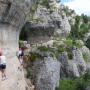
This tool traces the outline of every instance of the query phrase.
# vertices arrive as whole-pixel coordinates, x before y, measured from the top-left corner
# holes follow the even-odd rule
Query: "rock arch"
[[[18,43],[20,31],[22,27],[26,21],[26,18],[30,11],[30,8],[32,4],[32,0],[0,0],[0,49],[1,47],[4,53],[7,57],[7,73],[8,79],[4,81],[1,81],[1,77],[0,80],[0,90],[25,90],[26,84],[24,77],[23,71],[21,71],[17,68],[20,66],[19,63],[18,59],[16,57],[16,51],[18,48]]]

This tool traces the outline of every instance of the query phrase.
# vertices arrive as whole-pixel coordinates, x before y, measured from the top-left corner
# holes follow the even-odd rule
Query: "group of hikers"
[[[4,51],[0,50],[0,70],[2,78],[2,81],[7,79],[6,71],[7,63],[6,64],[7,60],[6,57],[3,52]],[[17,52],[18,58],[19,60],[21,65],[23,65],[23,59],[24,53],[22,48],[19,48],[18,53]]]

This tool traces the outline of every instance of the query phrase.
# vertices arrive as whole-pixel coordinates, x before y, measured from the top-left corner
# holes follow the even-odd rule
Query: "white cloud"
[[[90,15],[90,0],[72,0],[74,1],[66,2],[63,4],[70,7],[68,8],[70,8],[76,11],[76,13],[80,15],[80,14],[84,13],[85,14]]]

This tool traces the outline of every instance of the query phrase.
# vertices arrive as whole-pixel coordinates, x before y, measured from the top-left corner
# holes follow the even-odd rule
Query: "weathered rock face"
[[[15,48],[17,48],[18,44],[17,44],[19,37],[20,30],[24,24],[26,20],[26,18],[30,11],[30,7],[31,1],[29,0],[26,1],[26,0],[21,1],[23,0],[0,0],[0,35],[1,33],[0,37],[1,41],[0,39],[0,44],[1,48],[3,44],[3,48],[5,45],[5,49],[7,45],[9,49],[10,45],[12,48],[12,46]],[[14,45],[11,45],[9,44],[11,43]]]
[[[82,53],[86,55],[86,59],[85,57],[86,61],[85,59],[86,62],[90,62],[90,52],[89,48],[88,48],[85,46],[84,46],[80,49]]]
[[[86,64],[84,59],[82,55],[82,52],[78,49],[74,50],[73,49],[73,53],[74,57],[73,58],[77,65],[79,73],[80,73],[80,75],[85,73],[86,69]]]
[[[61,11],[61,9],[60,4],[59,6],[57,2],[56,1],[58,0],[50,0],[49,2],[50,6],[51,7],[47,9],[46,7],[39,4],[38,4],[37,8],[35,12],[35,14],[33,14],[32,20],[33,18],[32,22],[29,22],[26,26],[26,28],[28,24],[29,27],[26,29],[29,31],[28,34],[28,41],[32,41],[31,42],[40,36],[44,37],[45,36],[44,34],[46,33],[46,36],[50,38],[50,36],[57,35],[60,37],[67,37],[70,32],[71,28],[70,24],[69,23],[68,19],[65,14],[65,13]],[[38,36],[37,32],[35,36],[31,36],[31,33],[32,35],[34,30],[36,33],[36,30],[40,32],[40,33]],[[41,40],[45,40],[43,39],[41,38]],[[35,37],[36,36],[38,37]]]
[[[67,77],[68,75],[68,56],[66,52],[65,52],[61,54],[59,60],[61,64],[61,68],[60,73],[61,79],[63,77]]]
[[[67,53],[68,52],[63,52],[60,56],[59,60],[61,64],[60,76],[61,78],[74,77],[78,77],[79,75],[78,68],[76,64],[73,60],[69,60]]]
[[[90,50],[85,46],[84,46],[80,49],[84,56],[84,58],[86,62],[87,71],[89,71],[90,73]]]
[[[26,85],[24,77],[23,71],[21,72],[18,68],[20,65],[18,60],[15,56],[15,53],[18,48],[18,43],[20,30],[24,23],[25,23],[27,15],[28,15],[30,8],[31,4],[31,0],[0,0],[0,49],[1,47],[4,53],[7,57],[7,75],[8,79],[4,81],[0,81],[0,90],[25,90]]]
[[[71,28],[71,27],[68,21],[68,19],[65,14],[66,13],[61,12],[63,11],[60,12],[60,6],[57,7],[57,2],[56,2],[53,7],[52,6],[50,10],[40,5],[39,4],[36,12],[33,18],[35,19],[39,19],[38,18],[42,21],[38,23],[42,24],[40,25],[48,25],[53,26],[53,27],[56,33],[56,31],[57,31],[59,35],[66,36],[67,36],[68,33],[69,35]],[[54,2],[56,0],[52,1]],[[55,6],[55,10],[54,8]]]
[[[79,77],[79,76],[84,74],[88,68],[89,71],[90,69],[89,64],[90,66],[89,62],[87,65],[83,57],[82,53],[79,49],[75,49],[74,51],[73,49],[73,59],[71,60],[70,61],[66,52],[65,52],[61,54],[59,60],[61,64],[61,70],[60,74],[61,78],[72,77]],[[87,67],[86,68],[86,66],[87,66]]]
[[[56,60],[55,60],[51,57],[45,57],[47,58],[43,58],[45,59],[41,61],[36,61],[34,64],[33,71],[34,71],[33,75],[34,74],[33,76],[36,88],[35,90],[55,90],[55,86],[56,88],[59,84],[60,75],[59,77],[60,73],[60,63]]]
[[[80,74],[78,70],[77,64],[72,60],[67,62],[69,63],[68,71],[69,69],[69,75],[67,76],[72,77],[80,77]]]
[[[26,17],[27,15],[30,11],[30,4],[28,4],[32,1],[28,0],[29,1],[23,0],[24,1],[20,0],[0,0],[0,10],[1,8],[0,13],[0,22],[3,23],[1,22],[6,23],[7,23],[13,26],[18,27],[22,27],[25,22]]]

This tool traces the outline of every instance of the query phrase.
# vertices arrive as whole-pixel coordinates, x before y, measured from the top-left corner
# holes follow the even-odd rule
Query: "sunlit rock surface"
[[[4,54],[6,55],[7,59],[7,75],[8,79],[4,81],[1,81],[1,76],[0,79],[0,90],[26,90],[26,82],[25,82],[23,70],[21,72],[18,67],[20,66],[18,59],[16,57],[16,51],[18,50],[18,46],[19,34],[21,30],[20,30],[26,21],[26,18],[30,11],[30,9],[32,1],[30,0],[0,0],[0,48],[2,48]]]

